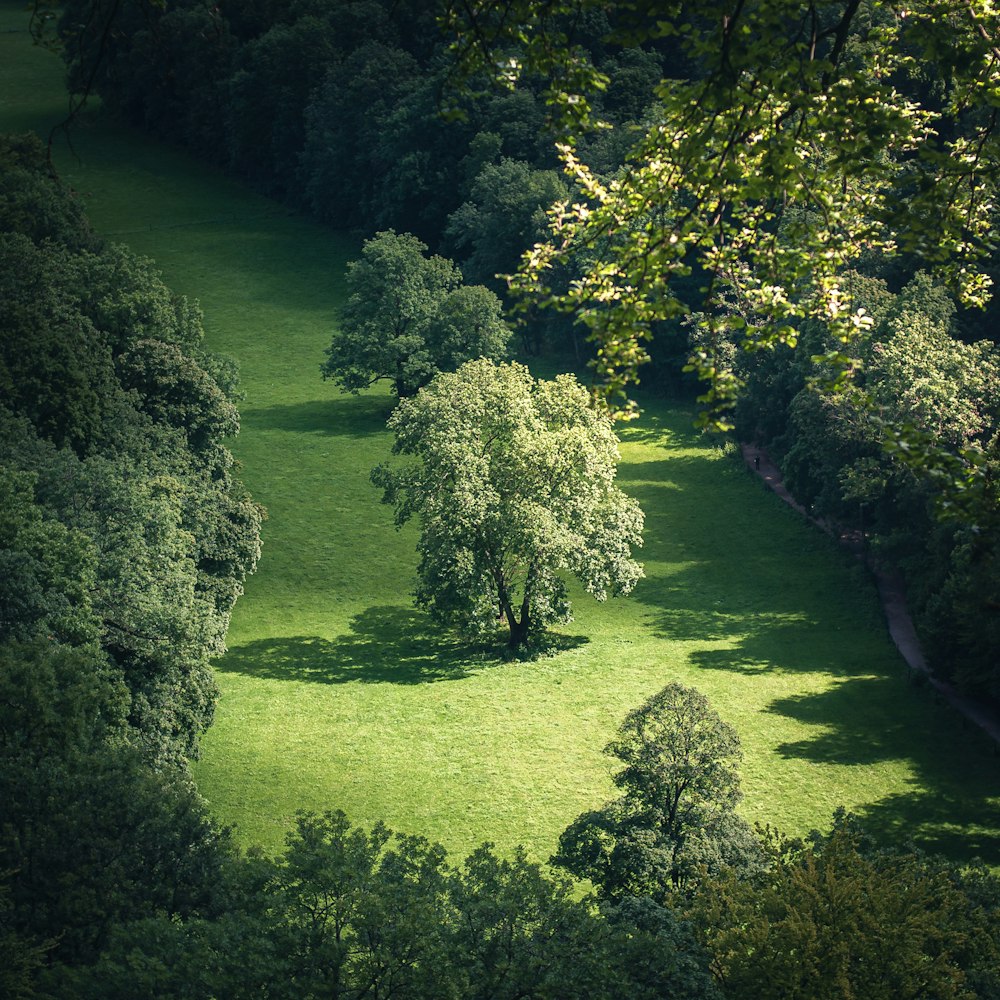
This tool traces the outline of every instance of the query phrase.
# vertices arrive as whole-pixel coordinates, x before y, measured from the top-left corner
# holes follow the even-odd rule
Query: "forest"
[[[931,670],[987,704],[1000,704],[1000,346],[995,299],[1000,88],[1000,20],[989,4],[796,3],[620,5],[534,0],[442,6],[405,2],[72,0],[34,4],[30,32],[65,61],[70,138],[91,113],[184,150],[288,210],[349,236],[353,249],[337,290],[337,324],[306,376],[388,419],[387,453],[364,469],[418,552],[416,604],[440,633],[427,657],[444,676],[465,650],[510,669],[541,669],[588,641],[564,630],[584,601],[629,595],[643,580],[643,533],[658,513],[616,468],[620,448],[644,447],[639,406],[682,405],[720,457],[739,440],[767,449],[798,501],[901,575]],[[412,822],[359,821],[334,800],[298,811],[281,848],[249,846],[204,799],[198,756],[211,736],[240,602],[267,545],[267,513],[235,458],[246,389],[194,297],[171,291],[153,260],[101,235],[38,135],[14,131],[0,136],[0,532],[0,951],[0,993],[14,997],[1000,997],[1000,887],[989,837],[981,861],[828,809],[821,830],[789,837],[744,818],[743,765],[755,752],[696,687],[660,676],[603,728],[605,795],[565,811],[550,860],[485,842],[459,860]],[[656,535],[645,547],[656,577]]]

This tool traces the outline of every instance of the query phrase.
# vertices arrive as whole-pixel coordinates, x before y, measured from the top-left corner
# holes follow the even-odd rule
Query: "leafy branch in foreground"
[[[509,87],[529,71],[552,80],[547,96],[562,134],[559,153],[578,194],[550,211],[550,239],[527,252],[513,286],[527,296],[579,316],[597,346],[596,374],[625,417],[635,411],[624,392],[648,357],[646,345],[654,323],[683,316],[693,308],[676,290],[679,279],[700,278],[703,337],[690,365],[706,382],[704,424],[725,430],[738,383],[719,348],[733,334],[749,349],[796,342],[798,324],[809,317],[827,324],[837,345],[826,356],[844,381],[857,369],[853,347],[871,320],[853,301],[841,274],[862,257],[910,254],[949,282],[966,306],[986,302],[989,282],[980,265],[995,243],[995,198],[1000,170],[1000,47],[1000,13],[989,0],[822,4],[798,0],[623,5],[607,14],[605,43],[657,43],[675,65],[694,69],[660,81],[644,129],[623,169],[612,178],[597,176],[578,155],[578,142],[593,123],[589,97],[607,83],[572,39],[578,21],[603,9],[595,0],[515,0],[501,5],[479,0],[451,7],[441,22],[453,34],[459,74],[470,80],[490,75]],[[553,290],[548,279],[557,265],[575,261],[580,269],[567,290]],[[736,299],[737,312],[719,309],[725,295]]]

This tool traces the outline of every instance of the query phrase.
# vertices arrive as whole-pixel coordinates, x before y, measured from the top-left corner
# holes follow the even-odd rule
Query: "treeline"
[[[835,351],[841,346],[814,324],[800,331],[800,348],[737,356],[737,368],[746,383],[735,413],[740,439],[761,442],[779,463],[791,492],[817,515],[860,535],[879,562],[901,570],[925,655],[938,674],[1000,703],[1000,410],[1000,347],[963,327],[949,293],[920,270],[896,292],[882,276],[853,274],[848,281],[854,305],[864,307],[874,324],[859,346],[862,368],[846,389],[820,378],[811,357]],[[957,455],[974,455],[980,474],[971,485]]]
[[[412,233],[438,251],[459,259],[467,283],[498,287],[494,274],[513,269],[523,248],[540,232],[544,208],[565,191],[546,126],[544,102],[530,89],[491,94],[475,104],[464,101],[465,120],[441,116],[448,94],[449,69],[432,6],[412,0],[341,3],[307,0],[289,3],[249,0],[220,4],[189,0],[162,6],[141,1],[76,0],[64,6],[58,30],[65,46],[71,90],[96,92],[123,119],[185,146],[338,228],[358,228],[366,235],[387,228]],[[630,105],[627,93],[608,98],[623,112]],[[648,82],[660,72],[657,61],[644,68]]]
[[[166,289],[149,262],[96,238],[76,203],[48,174],[44,148],[35,136],[0,136],[0,535],[0,939],[0,994],[17,997],[17,971],[44,961],[92,961],[117,922],[165,912],[192,913],[213,897],[227,837],[210,824],[185,768],[210,721],[218,693],[209,662],[223,651],[231,610],[259,556],[261,512],[237,480],[225,439],[239,431],[234,364],[204,351],[198,307]]]

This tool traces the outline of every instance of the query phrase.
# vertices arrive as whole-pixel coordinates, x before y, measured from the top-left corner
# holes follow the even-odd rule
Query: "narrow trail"
[[[922,675],[933,689],[965,718],[979,727],[1000,747],[1000,718],[996,713],[960,691],[951,684],[933,676],[924,658],[916,631],[906,605],[904,584],[900,575],[877,565],[865,548],[863,539],[857,531],[845,531],[831,522],[814,516],[794,498],[784,485],[780,470],[764,449],[752,444],[742,443],[741,448],[743,460],[751,471],[755,472],[776,495],[810,522],[835,539],[862,561],[875,580],[890,636],[912,672]]]

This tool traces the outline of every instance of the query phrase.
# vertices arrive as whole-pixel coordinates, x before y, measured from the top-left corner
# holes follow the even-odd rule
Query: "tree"
[[[610,84],[573,37],[581,17],[609,7],[599,0],[479,0],[449,6],[441,21],[453,37],[458,77],[476,82],[484,72],[511,89],[528,73],[546,78],[565,170],[579,193],[552,208],[550,237],[525,255],[520,289],[579,316],[598,343],[598,374],[612,392],[623,389],[646,359],[651,325],[684,314],[692,307],[678,296],[677,282],[694,271],[703,275],[705,343],[691,361],[707,382],[705,421],[722,428],[739,383],[714,349],[729,329],[749,348],[795,342],[797,324],[810,316],[829,326],[837,345],[828,353],[845,378],[855,370],[850,346],[868,325],[841,279],[845,270],[866,255],[909,253],[950,281],[966,304],[984,303],[990,283],[981,266],[994,244],[1000,129],[995,109],[1000,76],[1000,11],[988,0],[922,0],[918,3],[794,0],[616,5],[600,43],[613,46],[644,44],[666,50],[680,71],[659,81],[650,96],[653,106],[622,171],[611,178],[596,175],[579,156],[580,140],[594,124],[592,97]],[[548,278],[556,262],[583,256],[587,267],[567,291],[552,293]],[[724,295],[735,295],[755,320],[719,315]]]
[[[99,634],[99,625],[94,613],[92,596],[96,588],[96,555],[92,541],[80,532],[68,529],[56,519],[49,517],[34,502],[35,475],[9,470],[0,461],[0,635],[7,639],[27,640],[42,633],[57,641],[82,645],[93,642]]]
[[[499,360],[505,356],[509,331],[502,318],[500,302],[486,288],[461,286],[461,273],[453,262],[437,255],[425,257],[426,245],[411,235],[388,230],[365,242],[361,258],[348,264],[347,279],[348,300],[341,317],[340,331],[327,351],[327,361],[320,367],[324,377],[333,379],[346,391],[357,392],[383,379],[390,379],[398,397],[411,395],[443,369],[452,368],[466,360],[481,356]]]
[[[479,359],[438,377],[411,399],[402,401],[388,421],[396,436],[394,453],[415,456],[415,462],[397,468],[381,465],[372,472],[372,482],[384,490],[384,501],[395,506],[397,527],[417,514],[421,523],[418,601],[440,620],[474,633],[488,633],[500,619],[509,625],[509,645],[515,649],[548,624],[571,620],[564,573],[574,574],[597,600],[630,592],[643,573],[630,548],[640,545],[643,516],[638,504],[614,486],[619,444],[610,419],[572,375],[563,375],[552,381],[535,381],[524,366]]]
[[[307,14],[291,23],[276,23],[258,37],[247,42],[239,51],[232,74],[225,82],[224,109],[230,163],[235,170],[271,191],[287,191],[293,188],[305,141],[305,112],[310,95],[320,86],[332,60],[334,48],[333,37],[319,16]]]
[[[652,921],[639,907],[607,917],[565,877],[555,877],[518,850],[511,859],[499,858],[488,843],[478,848],[460,866],[450,863],[443,848],[420,837],[396,835],[379,823],[370,830],[353,827],[341,811],[299,815],[281,859],[254,858],[224,870],[227,904],[223,912],[184,918],[161,916],[119,923],[98,963],[78,968],[57,968],[45,983],[54,995],[96,1000],[109,996],[139,1000],[153,995],[171,1000],[205,995],[224,1000],[253,997],[281,1000],[334,996],[351,1000],[384,996],[407,1000],[458,997],[474,1000],[563,1000],[571,996],[594,1000],[719,999],[707,967],[707,954],[681,919],[661,910]]]
[[[359,46],[345,58],[329,67],[325,80],[313,96],[305,113],[306,138],[301,161],[307,202],[319,218],[337,225],[351,224],[364,225],[377,208],[375,195],[381,171],[389,166],[376,157],[392,112],[419,80],[418,66],[412,56],[395,46],[373,39]]]
[[[3,804],[0,844],[6,887],[14,911],[9,918],[0,913],[0,930],[5,923],[29,940],[53,940],[55,959],[93,961],[115,921],[158,913],[189,913],[205,905],[217,890],[218,870],[230,852],[228,836],[212,824],[189,778],[181,768],[151,768],[149,757],[131,745],[141,737],[126,723],[130,697],[122,677],[95,643],[74,648],[47,637],[30,642],[0,642],[0,800]]]
[[[34,981],[38,971],[45,966],[47,954],[55,942],[38,940],[24,935],[11,925],[12,904],[9,899],[10,891],[3,881],[10,873],[0,873],[0,951],[4,956],[4,962],[0,968],[0,994],[10,1000],[32,1000],[37,997]]]
[[[626,716],[617,736],[604,750],[625,764],[612,780],[625,794],[598,810],[582,814],[563,833],[552,862],[597,885],[602,896],[613,901],[632,896],[647,896],[662,903],[674,890],[688,888],[701,866],[713,871],[729,865],[743,872],[759,865],[759,848],[748,825],[734,811],[742,797],[737,767],[742,755],[738,734],[712,710],[706,697],[695,689],[673,682]]]
[[[516,269],[520,256],[543,235],[546,225],[545,210],[555,202],[567,196],[567,189],[559,174],[552,170],[537,170],[523,162],[503,157],[498,164],[485,164],[471,186],[470,198],[450,216],[446,235],[464,259],[464,273],[496,289],[505,288],[497,281]]]
[[[770,862],[764,875],[751,885],[728,876],[713,881],[696,900],[690,915],[713,956],[712,969],[726,996],[746,1000],[845,1000],[859,996],[876,1000],[914,1000],[927,997],[965,999],[997,996],[998,979],[997,878],[982,870],[960,872],[942,862],[902,850],[872,850],[851,818],[840,812],[829,835],[814,834],[806,844],[770,837],[767,847]]]
[[[69,196],[47,176],[46,151],[39,137],[33,133],[0,135],[0,233],[18,232],[28,237],[36,244],[52,240],[75,249],[90,249],[99,242],[85,218],[80,202]]]
[[[222,130],[222,81],[229,74],[236,45],[218,6],[196,0],[167,4],[157,0],[76,0],[60,6],[56,23],[58,39],[49,40],[48,0],[38,0],[35,7],[34,31],[36,39],[59,48],[67,66],[67,83],[72,96],[68,126],[89,97],[99,93],[105,107],[134,124],[143,126],[217,160],[224,146],[218,140]]]
[[[261,513],[234,476],[233,460],[223,441],[239,430],[235,365],[203,351],[200,310],[165,287],[149,263],[121,247],[104,248],[89,232],[69,193],[47,177],[33,143],[0,142],[0,170],[14,185],[16,211],[2,211],[3,224],[15,229],[32,220],[31,204],[40,203],[44,227],[27,226],[32,238],[18,231],[0,232],[0,488],[4,500],[0,536],[6,583],[0,586],[0,622],[7,637],[29,640],[37,636],[79,647],[97,642],[125,680],[133,697],[128,716],[145,748],[163,761],[195,752],[197,736],[210,721],[217,691],[208,660],[221,653],[232,607],[259,555]]]

